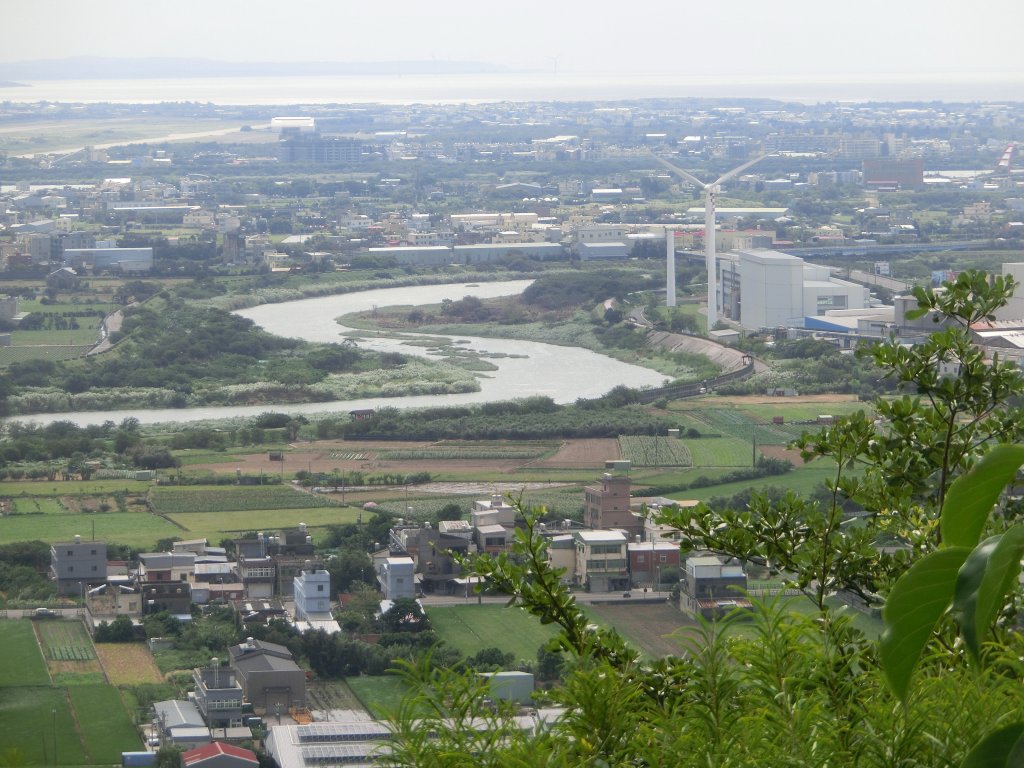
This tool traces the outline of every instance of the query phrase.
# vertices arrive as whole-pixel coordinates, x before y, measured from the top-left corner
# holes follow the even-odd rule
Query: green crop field
[[[693,499],[706,501],[714,497],[731,496],[744,490],[771,487],[781,488],[794,491],[797,495],[806,496],[821,488],[822,482],[835,479],[835,465],[820,460],[808,465],[803,465],[786,474],[767,477],[757,480],[749,480],[691,489],[668,495],[676,500]]]
[[[734,437],[723,437],[719,438],[702,438],[683,441],[689,450],[692,457],[694,467],[750,467],[753,463],[750,441]]]
[[[542,624],[522,610],[493,604],[477,605],[470,596],[469,604],[447,607],[431,607],[428,616],[435,631],[444,642],[467,655],[472,655],[483,648],[496,647],[507,653],[511,653],[519,660],[536,661],[538,647],[550,640],[555,634],[554,628]]]
[[[33,631],[32,622],[27,620],[0,620],[0,647],[3,651],[0,655],[0,686],[23,686],[48,685],[50,680],[45,663],[40,653]],[[4,706],[0,698],[0,707]]]
[[[85,661],[97,658],[92,642],[83,624],[79,621],[54,621],[37,621],[37,630],[43,645],[44,651],[49,659],[57,661]]]
[[[393,675],[383,676],[363,676],[346,678],[346,682],[361,704],[376,718],[384,718],[390,714],[398,711],[402,700],[409,690],[402,679]]]
[[[34,687],[0,687],[0,754],[10,749],[15,750],[23,759],[25,765],[88,765],[90,761],[80,740],[66,689],[47,686]]]
[[[185,538],[198,538],[205,537],[211,542],[215,543],[226,537],[236,536],[240,533],[255,531],[273,531],[296,526],[301,522],[306,523],[310,531],[330,525],[357,522],[359,510],[347,507],[333,506],[313,509],[283,510],[279,509],[225,512],[182,513],[166,516],[182,528],[173,528],[173,535]]]
[[[122,513],[114,512],[90,514],[36,515],[16,515],[0,518],[0,544],[21,541],[40,540],[50,543],[72,540],[76,534],[88,539],[95,533],[96,540],[127,544],[139,547],[151,547],[158,539],[182,534],[179,528],[160,517],[142,511]]]
[[[336,506],[322,496],[297,490],[287,486],[231,487],[212,486],[182,488],[160,487],[152,488],[151,499],[154,509],[161,514],[169,514],[282,509],[301,509]]]
[[[510,447],[504,449],[496,448],[448,447],[439,446],[420,449],[413,449],[382,451],[378,454],[378,458],[385,460],[524,460],[538,458],[547,453],[548,449],[537,448],[521,449]]]
[[[150,486],[150,482],[118,479],[116,480],[65,481],[12,481],[0,482],[0,497],[39,496],[44,497],[67,496],[88,496],[107,495],[120,491],[133,494],[145,493]]]
[[[623,458],[630,460],[633,466],[640,467],[652,467],[671,466],[688,467],[693,464],[691,453],[682,441],[673,437],[651,436],[638,436],[622,436],[618,438],[619,449]]]
[[[34,497],[11,500],[11,513],[21,515],[30,514],[65,514],[69,512],[57,498]]]
[[[122,751],[132,751],[140,749],[140,739],[124,704],[116,688],[106,684],[80,685],[68,689],[71,701],[80,724],[86,749],[94,764],[115,765],[120,763]]]

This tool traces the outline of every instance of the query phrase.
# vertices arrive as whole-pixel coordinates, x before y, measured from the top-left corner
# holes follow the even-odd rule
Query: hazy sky
[[[473,60],[520,68],[553,70],[565,73],[625,72],[634,73],[783,76],[986,73],[1020,76],[1024,69],[1024,50],[1020,36],[1024,14],[1022,0],[855,0],[695,1],[527,0],[497,3],[486,0],[388,0],[381,2],[338,0],[0,0],[0,20],[5,33],[0,62],[83,55],[136,57],[153,56],[199,57],[239,61],[350,61]]]

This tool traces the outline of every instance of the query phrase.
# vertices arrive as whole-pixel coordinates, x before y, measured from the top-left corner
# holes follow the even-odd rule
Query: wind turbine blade
[[[764,154],[759,156],[728,172],[714,182],[712,184],[716,186],[730,179],[748,169],[765,158],[775,156],[773,152],[772,154]]]
[[[665,167],[685,180],[697,186],[701,189],[707,188],[707,184],[686,171],[682,169],[670,162],[650,152],[651,157]]]

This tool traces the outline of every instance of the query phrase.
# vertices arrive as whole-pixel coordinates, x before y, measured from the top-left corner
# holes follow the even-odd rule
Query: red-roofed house
[[[215,741],[200,747],[182,753],[182,765],[186,768],[251,768],[259,765],[259,761],[255,753],[249,750],[224,743]]]

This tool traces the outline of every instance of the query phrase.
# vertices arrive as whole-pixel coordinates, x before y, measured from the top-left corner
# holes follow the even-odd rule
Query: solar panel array
[[[300,747],[304,762],[308,764],[320,763],[349,764],[367,763],[372,762],[373,757],[380,754],[387,747],[377,744],[364,742],[356,744],[319,744]]]
[[[296,733],[300,744],[308,743],[374,741],[391,738],[392,734],[389,728],[381,724],[373,722],[361,722],[357,723],[314,723],[297,726]]]

